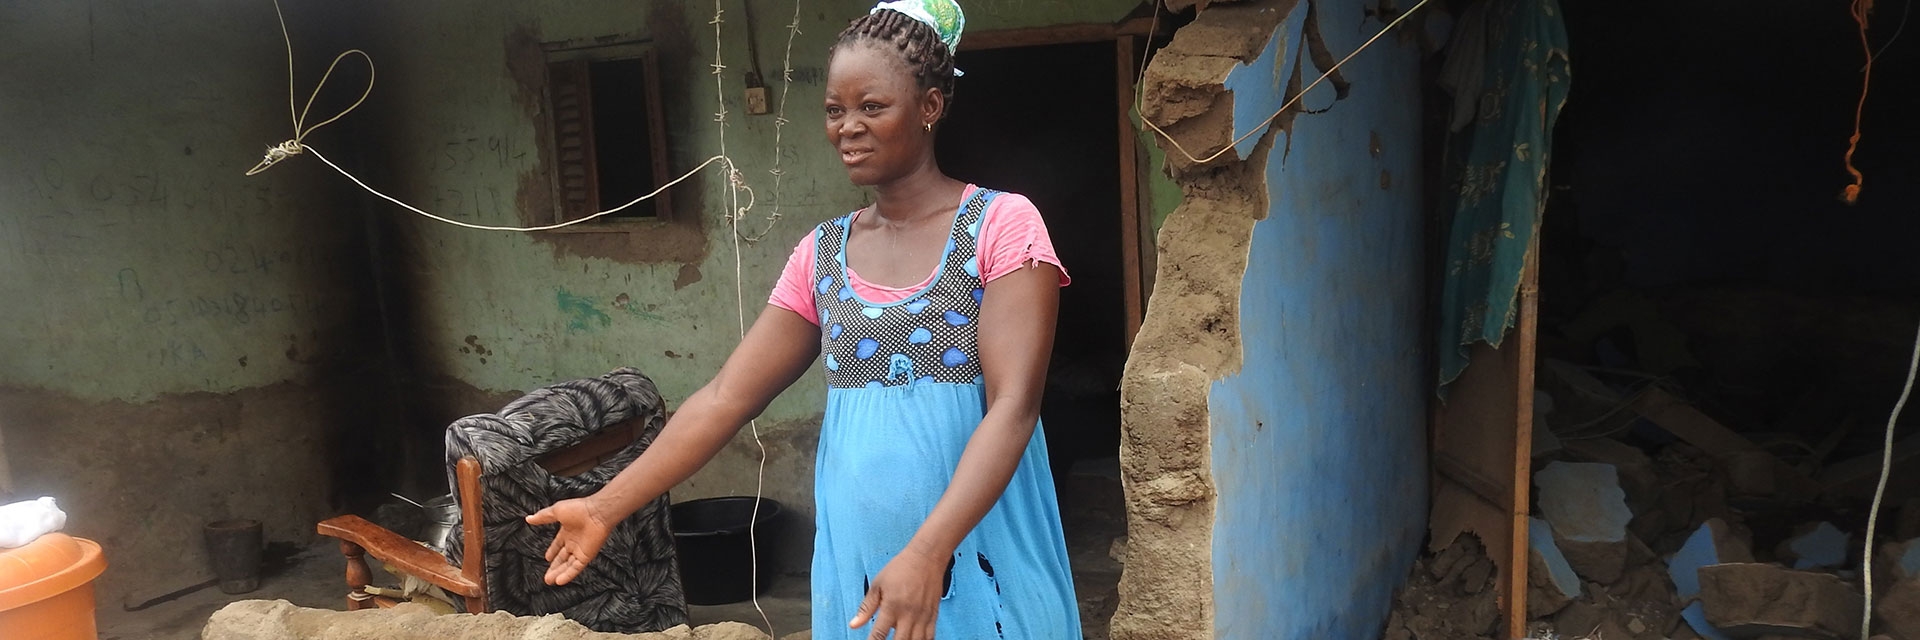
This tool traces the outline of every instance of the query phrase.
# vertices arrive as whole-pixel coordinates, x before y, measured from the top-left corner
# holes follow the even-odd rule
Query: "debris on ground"
[[[1384,640],[1492,640],[1500,622],[1493,563],[1478,538],[1468,534],[1459,536],[1452,545],[1436,554],[1418,559],[1389,616]]]
[[[1534,475],[1540,514],[1550,525],[1557,544],[1576,573],[1587,579],[1602,583],[1612,583],[1623,573],[1628,552],[1628,525],[1632,517],[1614,465],[1601,463],[1570,463],[1555,461]]]
[[[1535,446],[1526,597],[1529,640],[1677,640],[1737,638],[1858,638],[1865,598],[1861,566],[1869,504],[1856,496],[1862,447],[1840,447],[1851,430],[1837,418],[1829,418],[1826,435],[1809,428],[1793,433],[1734,429],[1708,416],[1673,380],[1610,370],[1590,370],[1548,360],[1540,372],[1536,428],[1553,446]],[[1450,547],[1420,559],[1394,605],[1383,637],[1388,640],[1473,639],[1505,634],[1491,563],[1473,535],[1464,535]],[[1877,640],[1920,640],[1920,499],[1891,489],[1873,537],[1873,632]],[[1895,450],[1896,482],[1902,458],[1915,458],[1912,435]],[[1793,419],[1816,424],[1822,418],[1815,412]],[[1818,408],[1818,399],[1799,401]]]
[[[1858,588],[1831,574],[1790,569],[1776,565],[1753,563],[1730,563],[1699,568],[1698,573],[1701,588],[1700,599],[1708,622],[1732,637],[1750,637],[1769,635],[1820,638],[1851,638],[1859,635],[1863,596]]]
[[[1539,619],[1557,612],[1582,595],[1580,579],[1554,541],[1551,526],[1544,520],[1530,517],[1529,538],[1529,583],[1527,609],[1529,619]]]

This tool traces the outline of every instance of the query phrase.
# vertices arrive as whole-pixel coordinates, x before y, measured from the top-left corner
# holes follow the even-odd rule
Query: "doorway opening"
[[[936,154],[943,169],[960,180],[1029,197],[1044,217],[1057,253],[1074,281],[1061,291],[1058,325],[1043,402],[1042,419],[1088,638],[1103,638],[1116,604],[1120,567],[1111,550],[1125,531],[1125,507],[1119,479],[1120,412],[1118,386],[1128,349],[1128,285],[1125,226],[1138,218],[1127,216],[1120,131],[1115,122],[1119,59],[1114,39],[1102,41],[962,50],[955,63],[963,72]]]

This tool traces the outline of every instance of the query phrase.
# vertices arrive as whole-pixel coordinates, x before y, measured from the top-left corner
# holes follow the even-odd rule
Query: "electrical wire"
[[[1896,425],[1912,392],[1916,378],[1920,373],[1920,334],[1917,334],[1905,385],[1889,417],[1886,427],[1881,468],[1864,536],[1864,552],[1862,557],[1864,594],[1860,640],[1871,640],[1870,630],[1873,608],[1873,567],[1875,532],[1891,469]]]

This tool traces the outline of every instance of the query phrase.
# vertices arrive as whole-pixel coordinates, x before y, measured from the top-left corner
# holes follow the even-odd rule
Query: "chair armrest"
[[[423,545],[354,515],[343,515],[320,522],[317,526],[317,533],[349,542],[362,548],[368,554],[387,563],[397,570],[422,579],[457,595],[465,597],[478,597],[484,592],[480,585],[462,575],[461,569],[447,561],[445,557]],[[478,562],[478,557],[469,561]]]

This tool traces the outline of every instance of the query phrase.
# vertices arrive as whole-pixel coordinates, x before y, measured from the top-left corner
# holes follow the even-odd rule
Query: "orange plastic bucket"
[[[97,640],[93,582],[105,569],[106,561],[99,545],[89,540],[72,537],[62,533],[50,533],[23,547],[0,551],[0,626],[7,640]]]

